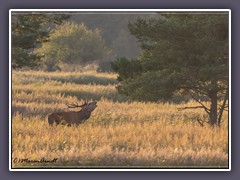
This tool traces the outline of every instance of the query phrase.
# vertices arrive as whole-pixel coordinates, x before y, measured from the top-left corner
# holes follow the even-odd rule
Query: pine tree
[[[209,116],[209,124],[214,125],[220,125],[223,111],[227,108],[228,90],[228,13],[215,14],[211,13],[206,14],[193,13],[189,14],[183,13],[169,13],[161,16],[162,18],[146,20],[138,19],[135,23],[129,24],[129,30],[138,40],[141,44],[142,51],[138,58],[133,60],[125,58],[117,59],[112,65],[113,69],[119,73],[118,79],[120,83],[118,87],[119,92],[135,100],[146,101],[167,101],[171,99],[173,95],[180,92],[187,93],[195,100],[199,103],[199,106],[193,107],[185,107],[181,109],[200,108],[204,109]],[[209,100],[211,105],[208,107],[195,95],[203,96]]]

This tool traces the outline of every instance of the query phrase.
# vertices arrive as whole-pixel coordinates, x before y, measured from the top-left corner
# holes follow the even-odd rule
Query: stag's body
[[[82,123],[87,120],[90,116],[92,112],[97,106],[97,102],[95,100],[94,102],[88,103],[86,103],[80,106],[76,105],[72,106],[67,106],[70,108],[80,107],[83,108],[79,111],[62,112],[58,112],[50,114],[48,117],[48,122],[51,126],[52,125],[55,123],[57,125],[61,124],[64,125],[78,125]]]

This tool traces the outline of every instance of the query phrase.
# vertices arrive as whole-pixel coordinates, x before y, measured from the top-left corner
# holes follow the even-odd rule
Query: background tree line
[[[99,66],[99,71],[112,71],[110,64],[115,58],[124,56],[136,58],[140,50],[135,37],[131,35],[128,29],[128,23],[136,20],[137,17],[142,17],[145,19],[155,16],[157,16],[156,13],[146,14],[133,14],[115,13],[113,16],[112,13],[92,13],[91,12],[78,14],[78,13],[57,14],[31,13],[16,13],[12,15],[12,60],[13,68],[20,68],[24,67],[37,68],[41,68],[48,71],[52,71],[59,70],[59,64],[61,63],[83,65],[95,63]]]

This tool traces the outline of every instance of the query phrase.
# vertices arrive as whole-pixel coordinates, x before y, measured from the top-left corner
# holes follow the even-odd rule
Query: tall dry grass
[[[130,102],[125,98],[119,95],[115,88],[115,74],[89,72],[73,73],[59,73],[31,72],[25,71],[21,72],[13,71],[13,79],[12,102],[13,106],[12,127],[12,147],[13,167],[80,167],[157,167],[161,168],[204,167],[227,168],[228,164],[228,131],[227,112],[223,117],[223,125],[219,128],[213,128],[206,125],[202,127],[197,123],[197,119],[207,119],[204,111],[191,109],[186,111],[177,111],[178,107],[197,105],[192,101],[187,104],[151,103]],[[84,98],[89,99],[98,100],[98,106],[92,114],[91,118],[87,121],[79,126],[68,127],[64,126],[50,127],[45,118],[47,114],[56,111],[68,111],[64,103],[75,102]],[[32,160],[39,160],[43,158],[50,160],[57,158],[56,162],[50,163],[43,163],[20,161],[25,159]],[[89,83],[78,80],[91,74],[92,79]],[[72,81],[72,77],[79,77]]]

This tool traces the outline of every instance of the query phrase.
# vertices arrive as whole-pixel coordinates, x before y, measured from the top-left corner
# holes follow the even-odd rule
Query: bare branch
[[[227,111],[228,111],[228,105],[226,105],[223,107],[221,106],[223,105],[219,104],[217,105],[221,107],[218,108],[219,113],[218,111],[218,115],[219,115],[222,108],[224,109],[222,110]]]
[[[200,94],[207,96],[210,96],[205,92],[200,91],[202,90],[195,88],[197,89],[193,89],[196,91]]]
[[[204,123],[209,123],[209,121],[203,120],[198,117],[196,118],[198,123],[203,127]]]
[[[223,108],[225,109],[223,110],[228,111],[228,105]]]
[[[207,96],[209,95],[205,92],[202,91],[204,90],[203,87],[195,86],[179,86],[179,88],[186,90],[192,89],[192,90],[196,91],[200,94]]]
[[[179,111],[188,109],[192,109],[205,108],[202,106],[196,106],[192,107],[189,107],[177,108]]]
[[[193,99],[199,103],[200,104],[201,104],[204,109],[207,113],[208,114],[210,114],[210,109],[208,108],[201,102],[196,98],[189,92],[189,93]]]
[[[203,127],[203,121],[201,121],[201,120],[197,118],[197,122]]]

